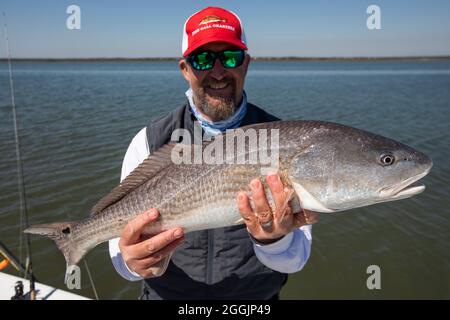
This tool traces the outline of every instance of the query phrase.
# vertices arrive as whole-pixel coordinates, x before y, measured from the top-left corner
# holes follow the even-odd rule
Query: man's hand
[[[173,228],[150,237],[141,235],[146,226],[156,221],[159,215],[157,209],[151,209],[148,211],[140,214],[126,225],[121,235],[119,242],[119,247],[123,258],[128,268],[143,277],[148,278],[161,275],[166,270],[159,270],[159,262],[170,255],[184,239],[184,234],[182,228]]]
[[[289,202],[294,191],[290,189],[285,188],[278,174],[269,174],[266,178],[275,206],[273,211],[267,200],[264,188],[260,180],[256,179],[252,180],[250,184],[254,208],[251,206],[249,198],[244,191],[238,193],[237,201],[239,210],[251,235],[258,241],[262,243],[271,243],[276,241],[295,229],[308,224],[313,224],[317,222],[319,218],[319,213],[303,210],[297,213],[293,213]]]

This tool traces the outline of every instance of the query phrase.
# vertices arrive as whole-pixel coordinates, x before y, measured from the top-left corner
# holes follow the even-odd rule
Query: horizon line
[[[328,61],[332,61],[347,60],[351,61],[388,60],[450,60],[450,55],[410,55],[412,56],[405,55],[400,56],[325,56],[321,57],[307,56],[251,56],[251,60],[260,61]],[[59,58],[51,57],[40,58],[30,57],[24,58],[11,58],[11,61],[22,62],[38,61],[42,62],[49,61],[47,62],[70,61],[177,61],[183,58],[181,57],[63,57]],[[8,61],[8,58],[2,57],[0,61]]]

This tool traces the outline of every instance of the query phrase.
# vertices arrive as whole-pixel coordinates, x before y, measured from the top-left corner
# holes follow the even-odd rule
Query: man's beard
[[[235,112],[237,107],[234,99],[235,95],[235,82],[231,79],[225,79],[219,82],[217,81],[209,81],[198,88],[194,90],[194,97],[196,106],[203,114],[207,116],[214,122],[221,121],[230,118]],[[208,102],[207,95],[204,89],[210,83],[222,83],[225,82],[233,88],[232,93],[230,97],[224,97],[214,96],[214,99],[221,101],[218,105],[213,105]]]

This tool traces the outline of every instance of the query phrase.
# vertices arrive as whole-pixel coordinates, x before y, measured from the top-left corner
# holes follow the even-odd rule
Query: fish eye
[[[381,165],[386,166],[392,165],[395,161],[395,156],[390,153],[385,153],[381,155],[379,160],[381,164]]]

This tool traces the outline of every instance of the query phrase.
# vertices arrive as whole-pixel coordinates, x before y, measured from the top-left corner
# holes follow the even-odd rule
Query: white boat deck
[[[36,282],[35,287],[37,294],[37,300],[90,300],[89,298],[82,296],[66,291],[49,286]],[[22,281],[24,289],[24,294],[28,294],[29,290],[29,281],[23,279],[19,277],[0,272],[0,300],[10,300],[12,296],[16,293],[14,288],[17,281]]]

